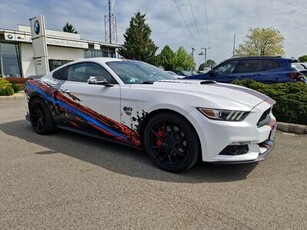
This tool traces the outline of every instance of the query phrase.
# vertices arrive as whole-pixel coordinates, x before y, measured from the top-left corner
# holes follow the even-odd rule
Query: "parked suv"
[[[257,57],[245,57],[235,58],[229,59],[221,63],[215,67],[207,73],[203,74],[186,77],[185,79],[195,79],[214,80],[220,82],[229,83],[235,80],[251,79],[262,82],[267,83],[289,82],[302,81],[307,82],[306,76],[291,65],[293,59],[281,58],[283,57],[262,56]]]

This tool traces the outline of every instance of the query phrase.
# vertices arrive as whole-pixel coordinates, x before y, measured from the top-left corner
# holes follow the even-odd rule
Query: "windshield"
[[[163,80],[172,80],[177,79],[172,76],[164,71],[156,67],[146,63],[138,61],[129,60],[126,60],[122,61],[111,61],[106,63],[119,77],[125,84],[151,84],[156,81]]]

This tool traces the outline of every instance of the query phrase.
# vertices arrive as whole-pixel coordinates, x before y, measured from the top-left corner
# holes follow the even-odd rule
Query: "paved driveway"
[[[156,168],[143,152],[64,131],[60,131],[52,135],[42,136],[35,134],[28,123],[24,119],[23,100],[0,101],[0,229],[307,229],[307,135],[288,135],[278,132],[276,148],[266,161],[256,164],[234,165],[213,165],[201,163],[185,174],[171,174]]]

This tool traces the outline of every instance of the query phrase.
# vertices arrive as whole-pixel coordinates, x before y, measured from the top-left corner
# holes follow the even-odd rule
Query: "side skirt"
[[[132,145],[118,141],[116,141],[110,138],[105,137],[101,135],[98,135],[90,133],[85,131],[70,127],[62,125],[57,125],[57,128],[63,129],[69,131],[76,133],[82,134],[83,135],[88,136],[102,140],[106,141],[111,142],[122,145],[134,148],[135,149],[142,150],[142,148],[134,145]]]

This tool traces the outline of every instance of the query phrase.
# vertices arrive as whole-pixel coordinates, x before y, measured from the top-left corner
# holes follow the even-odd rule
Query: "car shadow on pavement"
[[[10,136],[16,137],[24,140],[47,148],[49,150],[33,153],[47,158],[49,154],[64,154],[120,174],[146,179],[170,182],[189,183],[213,182],[214,183],[236,181],[245,179],[252,170],[256,167],[257,163],[232,165],[223,165],[203,163],[199,163],[187,172],[177,174],[166,172],[156,167],[147,156],[145,152],[124,146],[82,135],[63,130],[59,130],[53,134],[49,135],[39,135],[34,132],[29,122],[22,120],[0,124],[0,130]]]

